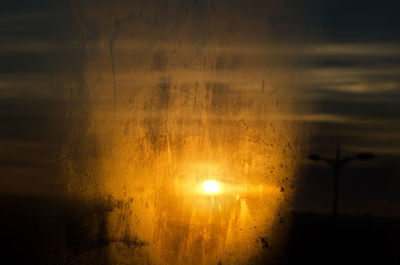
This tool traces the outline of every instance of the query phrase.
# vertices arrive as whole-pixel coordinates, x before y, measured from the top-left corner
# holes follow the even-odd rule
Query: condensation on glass
[[[282,221],[288,212],[294,189],[293,184],[297,169],[298,144],[302,137],[301,129],[291,121],[293,98],[291,88],[294,62],[299,51],[297,47],[274,36],[273,25],[267,19],[271,16],[287,12],[285,8],[266,1],[149,1],[74,2],[75,23],[79,26],[79,43],[82,54],[82,63],[79,68],[71,70],[66,85],[69,108],[67,113],[66,140],[63,153],[63,167],[69,196],[86,200],[102,200],[110,204],[106,218],[106,244],[107,258],[110,264],[252,264],[273,256],[280,249],[287,226]],[[93,230],[98,225],[94,219]]]

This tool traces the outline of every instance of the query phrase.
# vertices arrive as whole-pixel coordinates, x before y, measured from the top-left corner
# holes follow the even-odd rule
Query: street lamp
[[[333,167],[334,173],[334,186],[333,207],[332,211],[333,223],[335,229],[336,227],[336,223],[338,203],[339,176],[339,174],[343,166],[348,163],[355,160],[366,160],[373,159],[375,156],[371,153],[360,153],[354,156],[351,156],[341,159],[340,154],[340,140],[341,139],[337,138],[336,153],[335,159],[328,159],[321,156],[317,154],[310,154],[309,159],[316,161],[322,161],[327,163]]]

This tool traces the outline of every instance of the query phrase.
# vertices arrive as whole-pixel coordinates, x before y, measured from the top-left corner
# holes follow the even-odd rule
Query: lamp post
[[[328,163],[333,168],[334,172],[334,179],[333,202],[332,212],[333,224],[335,230],[336,228],[336,224],[338,205],[338,201],[339,179],[339,174],[343,166],[354,160],[366,160],[373,159],[375,156],[371,153],[360,153],[354,156],[346,157],[342,159],[340,156],[340,139],[338,136],[337,140],[336,151],[335,159],[328,159],[321,156],[317,154],[313,154],[309,155],[309,159],[316,161],[320,161]]]

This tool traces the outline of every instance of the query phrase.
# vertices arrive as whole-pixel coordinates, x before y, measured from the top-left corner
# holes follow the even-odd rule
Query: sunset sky
[[[297,198],[293,209],[298,211],[329,212],[331,208],[332,173],[330,168],[307,160],[308,151],[333,158],[337,136],[341,137],[343,155],[351,155],[361,152],[372,152],[377,156],[374,161],[355,162],[344,168],[342,173],[339,212],[350,214],[370,214],[382,216],[399,216],[400,194],[400,19],[398,12],[400,5],[398,1],[346,0],[302,1],[285,1],[289,9],[297,11],[286,16],[268,17],[274,38],[295,39],[300,42],[291,44],[300,48],[303,52],[292,80],[295,98],[300,106],[311,106],[300,108],[290,119],[304,124],[310,139],[302,162],[306,168],[298,179]],[[65,88],[69,75],[65,70],[79,64],[81,57],[76,36],[76,26],[68,3],[63,1],[6,1],[1,4],[0,13],[0,193],[42,196],[58,195],[63,189],[57,162],[57,155],[64,138],[65,126],[65,110],[71,103],[64,100],[67,92]],[[285,28],[288,23],[296,26]]]

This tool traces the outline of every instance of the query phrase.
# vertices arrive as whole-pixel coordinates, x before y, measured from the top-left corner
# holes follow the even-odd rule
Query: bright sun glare
[[[214,193],[218,192],[219,188],[219,184],[218,182],[214,180],[209,180],[211,181],[207,181],[203,183],[203,187],[205,191],[205,192],[210,193]]]

